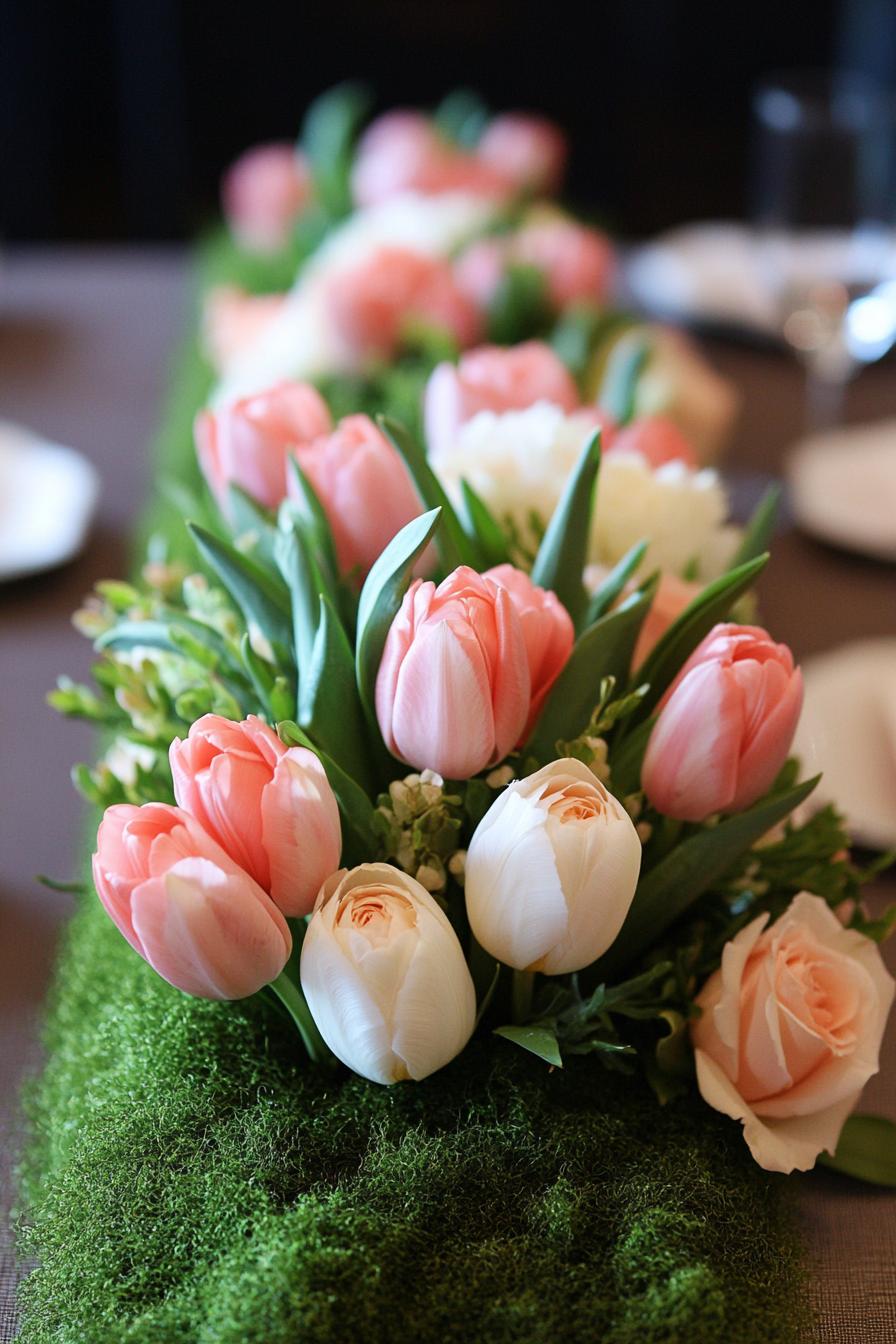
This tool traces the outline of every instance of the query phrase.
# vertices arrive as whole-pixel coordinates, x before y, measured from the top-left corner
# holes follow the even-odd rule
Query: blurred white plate
[[[9,422],[0,422],[0,582],[22,577],[58,566],[73,557],[83,545],[98,499],[99,479],[92,465],[75,450],[45,441],[30,431]]]
[[[794,516],[804,529],[827,542],[887,561],[896,561],[896,419],[840,429],[807,439],[792,452],[788,465]]]
[[[793,749],[803,762],[805,776],[823,771],[822,779],[809,800],[809,808],[833,802],[845,816],[854,839],[873,848],[886,849],[896,846],[896,638],[856,642],[804,662],[805,702]]]

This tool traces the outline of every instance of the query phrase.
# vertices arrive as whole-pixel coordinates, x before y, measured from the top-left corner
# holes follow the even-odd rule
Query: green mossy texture
[[[346,1073],[322,1074],[305,1063],[295,1032],[265,1003],[213,1004],[189,999],[164,983],[133,953],[90,895],[68,929],[47,1024],[48,1065],[30,1100],[33,1134],[24,1170],[21,1251],[39,1262],[22,1289],[24,1344],[393,1344],[397,1341],[541,1344],[795,1344],[806,1327],[800,1261],[784,1200],[784,1182],[754,1167],[737,1127],[709,1110],[695,1097],[662,1109],[640,1080],[612,1074],[585,1057],[556,1072],[501,1039],[476,1041],[450,1067],[422,1083],[382,1088]],[[160,466],[187,466],[190,421],[207,377],[195,353],[184,360],[160,448]],[[155,508],[151,526],[172,526],[172,516]]]

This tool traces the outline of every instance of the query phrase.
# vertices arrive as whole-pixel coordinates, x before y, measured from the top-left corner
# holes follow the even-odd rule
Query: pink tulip
[[[284,917],[260,886],[185,812],[167,804],[151,803],[139,807],[123,803],[108,808],[100,825],[93,862],[94,885],[104,908],[135,950],[168,982],[190,995],[212,999],[237,999],[253,994],[280,974],[291,952],[291,936]]]
[[[353,194],[358,205],[364,207],[375,205],[404,192],[434,195],[455,191],[499,199],[513,193],[514,183],[509,176],[491,163],[456,147],[439,134],[432,122],[421,113],[397,110],[376,118],[359,142],[352,174]]]
[[[343,574],[355,570],[364,578],[378,556],[401,528],[421,512],[420,500],[398,452],[366,415],[359,414],[342,419],[335,431],[298,448],[296,456],[322,503],[333,533],[339,567]]]
[[[661,702],[659,716],[649,741],[642,771],[642,782],[649,801],[663,814],[680,820],[699,821],[714,813],[741,811],[766,793],[786,760],[799,717],[802,701],[802,677],[787,646],[774,643],[762,628],[721,623],[710,632],[684,665]]]
[[[222,181],[223,208],[234,236],[249,250],[261,253],[277,251],[287,243],[293,225],[310,200],[312,187],[308,164],[289,141],[254,146],[241,155],[226,172]]]
[[[202,325],[202,341],[205,352],[216,372],[222,373],[234,359],[257,342],[261,335],[279,314],[286,299],[284,294],[251,294],[237,286],[217,285],[207,293],[203,302]]]
[[[456,282],[463,293],[482,313],[487,312],[509,264],[508,240],[502,237],[490,237],[476,240],[463,249],[455,261],[453,270]]]
[[[341,835],[338,806],[318,757],[303,747],[287,748],[272,729],[252,715],[240,724],[209,713],[193,723],[185,740],[175,739],[169,751],[176,800],[271,898],[284,915],[307,915],[325,878],[339,868]]]
[[[436,456],[452,447],[462,424],[484,409],[497,413],[526,408],[540,401],[547,401],[570,413],[578,407],[580,399],[574,380],[562,362],[544,342],[532,340],[510,348],[483,346],[465,353],[456,366],[447,362],[438,365],[428,380],[424,402],[424,420],[429,451]]]
[[[640,630],[633,657],[633,667],[638,668],[659,640],[701,591],[701,585],[681,579],[671,572],[666,572],[661,575],[658,588],[650,608]]]
[[[524,742],[529,736],[549,692],[568,661],[575,639],[574,627],[570,615],[554,593],[535,585],[526,573],[509,564],[504,564],[486,571],[482,576],[507,591],[519,615],[526,647],[531,689],[530,713],[520,741]]]
[[[393,755],[419,769],[430,768],[451,779],[465,779],[503,759],[520,740],[529,717],[531,695],[526,638],[518,612],[508,589],[462,565],[436,588],[432,582],[416,580],[409,589],[389,631],[377,677],[375,698],[377,717],[385,743]]]
[[[496,116],[488,125],[479,141],[476,151],[478,158],[500,173],[510,178],[525,191],[554,195],[562,183],[568,151],[566,140],[561,130],[547,119],[515,113]]]
[[[615,437],[612,448],[613,452],[627,452],[640,454],[652,468],[656,469],[671,461],[680,461],[690,469],[696,470],[700,467],[696,454],[691,444],[674,422],[665,416],[655,415],[638,419],[621,429]]]
[[[346,344],[359,356],[391,357],[398,348],[405,330],[415,324],[444,328],[462,348],[471,345],[478,336],[480,321],[474,305],[458,286],[449,263],[403,247],[381,246],[365,259],[333,276],[329,284],[329,296],[335,325]]]
[[[602,302],[608,295],[615,267],[615,254],[610,240],[601,232],[560,215],[547,214],[524,225],[512,242],[512,258],[515,262],[534,266],[544,272],[549,298],[559,311],[578,301]]]
[[[225,514],[228,507],[227,488],[230,483],[238,485],[263,505],[275,510],[286,495],[289,456],[297,447],[328,432],[332,423],[328,409],[319,393],[309,384],[283,381],[266,390],[231,402],[219,408],[199,412],[194,427],[197,454],[204,476]]]

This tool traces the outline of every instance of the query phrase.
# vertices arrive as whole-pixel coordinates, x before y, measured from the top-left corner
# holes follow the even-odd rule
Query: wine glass
[[[760,232],[760,270],[774,302],[782,336],[806,369],[808,419],[813,428],[829,427],[840,419],[845,385],[861,366],[882,356],[896,340],[896,236],[894,232],[894,139],[896,127],[893,94],[861,76],[847,73],[807,72],[767,79],[756,91],[753,104],[756,127],[755,218]]]

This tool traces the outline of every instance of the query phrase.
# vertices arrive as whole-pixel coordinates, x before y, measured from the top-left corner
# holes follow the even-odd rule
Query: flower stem
[[[269,987],[277,996],[289,1014],[300,1034],[309,1056],[314,1063],[325,1062],[330,1054],[316,1025],[300,988],[290,978],[284,971],[270,983]]]
[[[515,970],[513,974],[512,987],[512,1015],[514,1023],[519,1024],[525,1022],[531,1015],[533,993],[535,973],[527,970]]]

